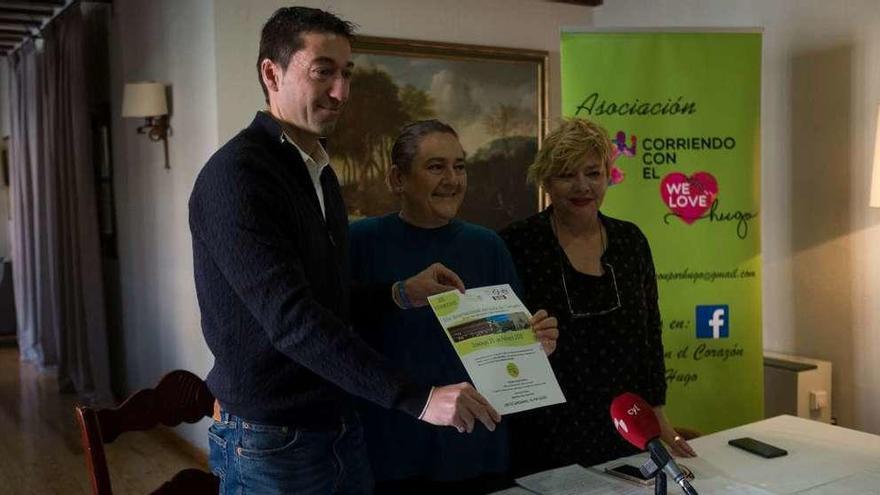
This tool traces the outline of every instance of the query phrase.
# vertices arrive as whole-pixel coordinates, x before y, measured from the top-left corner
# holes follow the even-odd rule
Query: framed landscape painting
[[[385,175],[390,166],[390,149],[401,127],[411,121],[434,118],[451,125],[458,133],[467,157],[468,188],[459,218],[496,230],[536,212],[539,206],[537,188],[526,184],[526,172],[534,157],[545,131],[547,111],[547,52],[540,51],[358,36],[353,45],[355,68],[352,78],[350,98],[336,131],[330,138],[328,147],[332,165],[340,181],[351,220],[384,214],[398,209],[397,200],[386,188]]]

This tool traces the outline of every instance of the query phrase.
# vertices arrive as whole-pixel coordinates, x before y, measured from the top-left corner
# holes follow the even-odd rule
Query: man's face
[[[270,107],[274,116],[293,128],[294,132],[302,132],[316,136],[325,136],[332,132],[348,97],[352,67],[350,42],[343,36],[326,33],[307,33],[301,34],[303,47],[291,55],[288,66],[280,74],[280,81],[277,86],[277,91],[270,91]]]

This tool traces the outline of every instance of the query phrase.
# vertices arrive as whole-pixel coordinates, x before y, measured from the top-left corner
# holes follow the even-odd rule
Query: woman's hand
[[[421,307],[427,305],[427,297],[455,289],[464,294],[465,290],[465,285],[456,273],[440,263],[434,263],[421,272],[406,280],[395,284],[392,288],[392,296],[399,307],[405,309]],[[406,297],[404,301],[399,300],[396,293],[397,289],[396,284],[403,284],[403,289]]]
[[[557,318],[548,316],[547,310],[538,310],[530,319],[530,323],[535,333],[536,338],[541,342],[544,351],[548,356],[555,351],[559,335]]]
[[[663,411],[662,406],[656,406],[653,409],[660,425],[661,431],[661,440],[668,446],[671,453],[677,457],[696,457],[697,454],[684,438],[682,438],[670,424]]]

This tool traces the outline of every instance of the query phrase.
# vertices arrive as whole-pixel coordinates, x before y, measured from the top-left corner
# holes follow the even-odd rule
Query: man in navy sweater
[[[380,287],[349,288],[347,213],[336,178],[319,138],[331,132],[349,95],[352,25],[316,8],[290,7],[277,10],[263,28],[257,67],[269,110],[258,112],[253,122],[214,154],[199,175],[189,202],[196,285],[204,335],[216,361],[206,381],[221,407],[209,432],[211,468],[221,479],[221,493],[371,493],[372,482],[360,424],[353,407],[353,395],[433,424],[470,432],[477,420],[491,430],[501,417],[469,383],[434,387],[416,383],[396,370],[354,334],[349,324],[350,311],[393,311],[424,304],[430,294],[464,286],[455,274],[437,263],[409,279]]]

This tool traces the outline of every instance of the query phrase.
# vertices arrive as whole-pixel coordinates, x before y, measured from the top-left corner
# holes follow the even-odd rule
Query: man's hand
[[[537,339],[541,342],[544,352],[548,356],[554,352],[556,348],[559,335],[558,322],[555,317],[550,317],[546,311],[542,309],[533,314],[529,321],[532,328],[535,333]]]
[[[465,290],[464,284],[456,273],[439,263],[434,263],[423,271],[403,282],[406,295],[411,307],[419,307],[427,305],[427,298],[432,295],[445,292],[456,289],[463,293]]]
[[[480,395],[467,381],[458,384],[439,387],[435,387],[424,412],[420,419],[428,423],[439,426],[453,426],[460,432],[472,432],[476,420],[480,421],[489,431],[495,431],[495,424],[501,421],[501,417],[482,395]]]

